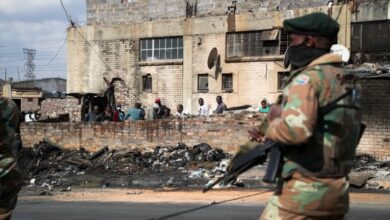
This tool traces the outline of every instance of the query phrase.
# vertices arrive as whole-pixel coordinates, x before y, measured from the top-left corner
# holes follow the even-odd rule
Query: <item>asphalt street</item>
[[[198,219],[218,220],[241,219],[254,220],[258,218],[264,206],[253,204],[231,204],[227,203],[215,205],[211,204],[185,204],[163,203],[144,203],[92,202],[68,202],[46,201],[22,201],[19,202],[14,214],[14,220],[44,220],[48,219],[63,220],[83,220],[88,219],[101,220],[132,219],[136,220],[161,219],[199,220]],[[346,219],[349,220],[390,220],[390,204],[378,205],[368,205],[360,204],[351,206],[351,210]]]

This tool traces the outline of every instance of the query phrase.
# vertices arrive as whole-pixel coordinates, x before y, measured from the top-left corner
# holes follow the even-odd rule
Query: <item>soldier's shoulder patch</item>
[[[309,83],[310,79],[310,77],[306,75],[301,75],[299,76],[295,79],[294,80],[293,84],[296,85],[305,85]]]

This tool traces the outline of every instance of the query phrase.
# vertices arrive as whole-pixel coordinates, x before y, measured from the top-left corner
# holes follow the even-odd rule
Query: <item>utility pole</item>
[[[28,80],[34,80],[35,78],[34,72],[35,68],[35,63],[34,65],[33,61],[35,57],[36,50],[32,49],[23,48],[23,51],[25,55],[26,60],[25,67],[26,72],[25,77]]]
[[[7,81],[7,69],[5,67],[5,79],[3,80]]]

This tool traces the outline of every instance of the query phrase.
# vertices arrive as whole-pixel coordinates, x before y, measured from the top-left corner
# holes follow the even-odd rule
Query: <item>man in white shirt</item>
[[[184,112],[184,108],[182,104],[178,104],[180,105],[177,105],[177,111],[175,115],[176,117],[183,118],[187,118],[189,115],[188,114]]]
[[[198,115],[201,116],[208,116],[209,112],[208,107],[204,102],[203,98],[199,98],[198,100],[199,106],[200,104],[198,111]]]

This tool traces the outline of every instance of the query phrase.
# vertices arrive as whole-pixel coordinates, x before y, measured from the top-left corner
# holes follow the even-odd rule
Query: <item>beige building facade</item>
[[[180,5],[175,8],[162,7],[160,2],[156,6],[169,11],[184,10],[183,14],[175,14],[171,17],[160,14],[145,16],[138,15],[130,16],[131,7],[140,8],[139,4],[143,4],[147,13],[158,13],[149,10],[153,1],[111,1],[98,1],[88,0],[87,5],[88,26],[68,28],[68,60],[67,93],[93,94],[102,95],[107,87],[103,79],[120,79],[115,82],[115,94],[117,103],[128,108],[136,102],[140,102],[147,106],[151,106],[157,97],[174,112],[177,104],[183,104],[186,111],[196,115],[198,106],[198,98],[204,98],[211,110],[216,108],[215,96],[221,95],[228,107],[247,105],[258,106],[263,97],[273,102],[283,86],[287,70],[283,66],[283,55],[288,43],[287,35],[281,29],[283,20],[314,12],[322,12],[330,14],[339,21],[341,28],[338,39],[340,43],[350,48],[351,11],[352,3],[337,4],[329,7],[322,1],[316,1],[315,7],[304,5],[286,6],[277,10],[275,5],[264,7],[256,6],[254,1],[238,1],[235,12],[218,11],[218,5],[213,4],[208,14],[202,1],[189,5],[200,8],[195,16],[193,8],[190,14]],[[220,57],[220,71],[216,74],[216,67],[209,69],[207,64],[210,51],[215,47]],[[120,19],[122,15],[129,20]],[[216,2],[230,2],[217,0]]]

